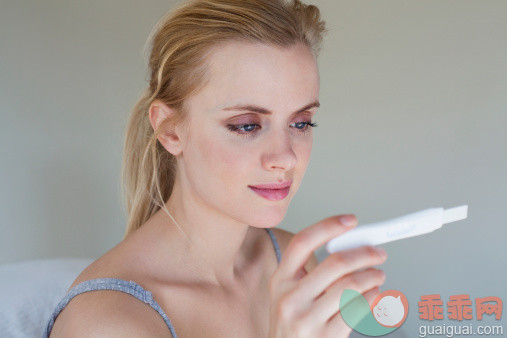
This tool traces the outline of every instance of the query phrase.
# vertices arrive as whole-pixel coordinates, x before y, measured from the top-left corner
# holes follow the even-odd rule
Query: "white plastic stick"
[[[420,235],[431,232],[439,228],[444,224],[461,220],[467,218],[468,209],[468,205],[461,206],[445,210],[442,208],[432,208],[409,214],[385,221],[359,226],[329,241],[326,245],[326,249],[329,254],[339,251],[365,245],[377,245],[401,239]]]

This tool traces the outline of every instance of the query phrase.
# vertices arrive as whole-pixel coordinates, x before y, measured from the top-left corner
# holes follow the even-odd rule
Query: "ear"
[[[179,129],[174,124],[170,123],[166,123],[162,128],[163,128],[157,137],[159,141],[166,150],[174,156],[178,156],[181,152],[183,148],[182,145],[182,141],[180,133],[178,133]],[[151,104],[149,108],[149,119],[154,131],[160,126],[163,121],[171,116],[176,113],[172,108],[168,106],[160,100],[154,100]]]

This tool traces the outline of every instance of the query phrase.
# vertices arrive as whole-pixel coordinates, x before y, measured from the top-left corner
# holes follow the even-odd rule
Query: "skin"
[[[159,137],[160,144],[177,158],[177,172],[172,195],[166,203],[167,209],[190,238],[185,237],[165,212],[160,209],[140,228],[85,269],[69,288],[88,279],[110,277],[135,281],[153,294],[154,298],[171,320],[179,337],[347,337],[351,330],[343,321],[338,311],[340,295],[345,288],[353,288],[362,293],[370,303],[379,292],[378,285],[383,282],[381,271],[374,269],[358,270],[382,263],[385,259],[374,248],[365,247],[332,254],[318,265],[312,252],[333,238],[349,230],[338,216],[329,217],[295,234],[279,229],[273,229],[280,244],[283,259],[278,265],[271,240],[263,228],[276,226],[284,217],[290,203],[301,183],[310,158],[313,139],[312,130],[306,123],[312,121],[317,108],[301,109],[318,101],[319,79],[317,63],[309,48],[300,44],[285,49],[261,44],[230,42],[215,49],[210,56],[210,81],[204,89],[189,98],[189,126],[168,126]],[[51,337],[83,337],[96,336],[119,337],[167,337],[168,329],[161,317],[145,304],[122,292],[103,290],[99,292],[88,292],[75,297],[56,319]],[[279,201],[270,201],[256,194],[248,186],[275,182],[292,180],[289,196]],[[149,119],[154,129],[174,111],[162,102],[154,101],[149,110]],[[269,110],[269,114],[223,109],[238,105],[254,105]],[[244,127],[241,134],[228,129],[230,125],[256,125],[252,136],[245,135],[249,129]],[[358,222],[351,214],[353,226]]]
[[[177,175],[173,192],[166,205],[169,211],[192,240],[189,244],[180,232],[174,232],[169,240],[171,248],[186,252],[186,263],[196,267],[195,273],[205,282],[222,287],[232,287],[241,282],[238,272],[250,259],[248,241],[251,237],[249,231],[250,227],[259,228],[274,227],[282,221],[289,205],[300,185],[309,162],[313,140],[312,128],[305,123],[311,121],[318,107],[311,108],[292,115],[309,104],[318,102],[319,86],[319,75],[316,61],[309,48],[301,44],[283,49],[261,44],[233,42],[214,49],[210,62],[211,80],[203,90],[189,99],[190,121],[187,129],[181,126],[170,127],[159,139],[164,148],[177,157]],[[288,196],[281,201],[269,201],[253,192],[248,186],[289,180],[293,182]],[[174,112],[162,102],[155,102],[150,108],[150,120],[155,130],[163,119]],[[266,114],[229,108],[238,105],[253,105],[265,108],[272,113]],[[229,130],[228,125],[243,126],[238,132]],[[244,128],[252,123],[258,126]]]

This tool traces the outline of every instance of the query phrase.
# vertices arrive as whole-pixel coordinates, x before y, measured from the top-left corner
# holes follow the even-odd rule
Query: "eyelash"
[[[242,136],[250,137],[256,134],[255,129],[254,129],[250,131],[243,131],[239,128],[243,128],[247,126],[259,126],[258,124],[252,123],[251,124],[229,125],[227,125],[227,128],[231,131]],[[298,122],[294,123],[297,124],[304,123],[306,128],[302,129],[296,128],[297,129],[299,134],[305,134],[309,132],[313,127],[318,127],[317,123],[309,121],[303,121],[302,122]]]

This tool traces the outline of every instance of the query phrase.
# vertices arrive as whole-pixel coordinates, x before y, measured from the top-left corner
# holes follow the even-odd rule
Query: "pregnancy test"
[[[326,245],[326,249],[329,254],[339,251],[366,245],[377,245],[405,238],[412,237],[428,233],[440,228],[445,224],[465,219],[467,219],[468,205],[464,205],[444,210],[443,208],[432,208],[409,214],[392,219],[360,226],[353,229],[329,241]]]

